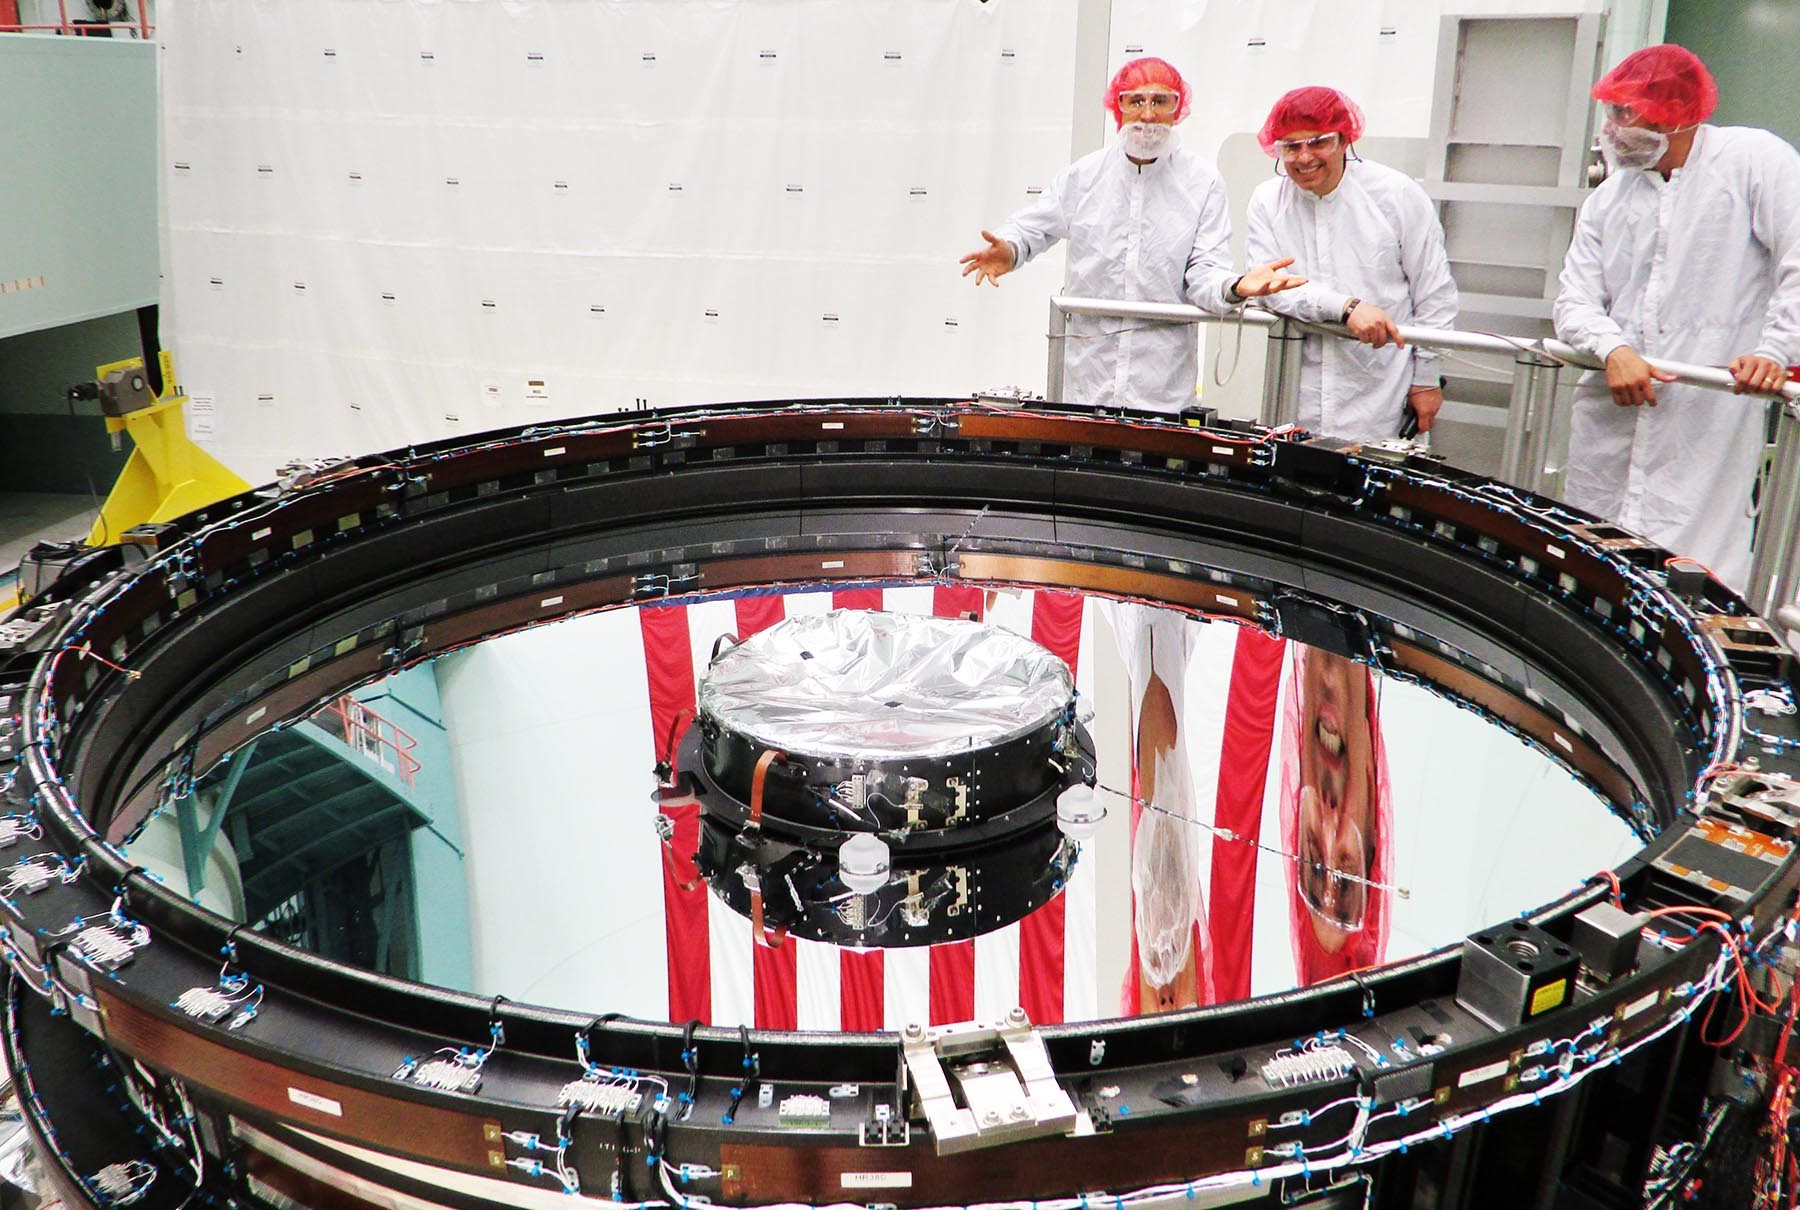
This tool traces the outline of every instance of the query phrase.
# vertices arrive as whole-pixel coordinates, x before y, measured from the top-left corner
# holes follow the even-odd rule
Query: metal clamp
[[[1003,1021],[992,1024],[969,1023],[928,1029],[915,1023],[907,1026],[901,1036],[903,1057],[917,1108],[927,1118],[939,1156],[1026,1139],[1066,1134],[1076,1128],[1077,1111],[1070,1097],[1059,1085],[1042,1040],[1021,1008],[1014,1008]]]

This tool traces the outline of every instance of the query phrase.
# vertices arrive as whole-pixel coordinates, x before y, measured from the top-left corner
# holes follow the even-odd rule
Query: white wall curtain
[[[1001,289],[978,292],[959,277],[956,258],[1068,160],[1074,0],[179,0],[161,8],[170,334],[183,386],[201,400],[199,436],[254,481],[291,456],[347,453],[632,405],[831,395],[952,394],[1043,378],[1045,297],[1060,283],[1060,258]]]

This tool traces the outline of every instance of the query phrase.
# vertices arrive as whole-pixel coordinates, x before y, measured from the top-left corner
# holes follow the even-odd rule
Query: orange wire
[[[784,754],[774,749],[766,749],[759,758],[753,772],[748,827],[759,827],[762,819],[765,785],[769,769],[776,761],[785,759]],[[762,892],[758,889],[751,892],[751,904],[754,935],[758,943],[770,948],[778,948],[783,944],[786,934],[785,926],[770,933],[764,926]]]
[[[764,789],[769,768],[778,760],[785,760],[784,754],[774,749],[767,749],[760,755],[753,772],[748,825],[752,827],[760,826],[763,812]]]

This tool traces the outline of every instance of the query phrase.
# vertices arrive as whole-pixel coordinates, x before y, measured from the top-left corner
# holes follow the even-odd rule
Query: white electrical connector
[[[459,1059],[434,1058],[419,1065],[412,1074],[413,1083],[442,1091],[466,1093],[475,1091],[480,1082],[480,1066],[462,1063]]]
[[[0,895],[33,894],[40,892],[56,882],[69,883],[79,876],[76,868],[69,865],[61,856],[54,854],[38,854],[21,860],[10,867],[4,882],[0,882]]]
[[[1272,1087],[1290,1087],[1346,1078],[1358,1070],[1352,1055],[1344,1047],[1332,1045],[1278,1054],[1262,1065],[1261,1076]]]
[[[141,1199],[154,1183],[157,1171],[154,1166],[144,1160],[132,1160],[107,1165],[88,1178],[88,1183],[103,1199],[107,1206],[129,1206]]]
[[[91,966],[107,972],[117,970],[131,960],[136,951],[150,943],[149,931],[143,926],[115,913],[99,918],[99,923],[89,924],[79,919],[73,927],[77,929],[70,941],[70,948]]]
[[[778,1119],[782,1126],[829,1126],[831,1117],[831,1104],[828,1099],[814,1095],[798,1094],[782,1099],[778,1109]]]
[[[192,1017],[214,1024],[231,1012],[235,1002],[225,993],[217,988],[195,987],[184,992],[176,999],[175,1006]]]
[[[561,1107],[575,1106],[583,1111],[610,1117],[616,1117],[637,1111],[643,1103],[643,1096],[625,1083],[607,1083],[585,1077],[569,1082],[559,1092],[558,1103]]]
[[[10,847],[23,838],[41,839],[43,835],[42,829],[31,815],[9,814],[0,817],[0,849]]]
[[[479,1086],[482,1069],[489,1052],[485,1050],[460,1050],[445,1047],[432,1056],[424,1059],[408,1058],[393,1074],[393,1078],[444,1092],[473,1093]]]
[[[196,987],[183,992],[173,1003],[173,1007],[200,1021],[215,1024],[236,1012],[225,1028],[235,1030],[256,1017],[264,994],[262,985],[250,986],[247,977],[222,972],[218,984],[212,987]]]

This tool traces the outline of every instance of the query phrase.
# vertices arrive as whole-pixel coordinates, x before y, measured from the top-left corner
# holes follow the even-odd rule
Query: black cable
[[[722,1120],[725,1125],[732,1125],[744,1095],[760,1082],[760,1055],[752,1051],[748,1026],[739,1024],[740,1036],[743,1049],[742,1070],[738,1083],[732,1088],[730,1101]]]
[[[684,1027],[681,1057],[688,1074],[687,1089],[678,1095],[681,1107],[677,1120],[686,1121],[695,1106],[700,1076],[698,1054],[693,1035],[701,1022],[696,1018],[688,1022]]]

